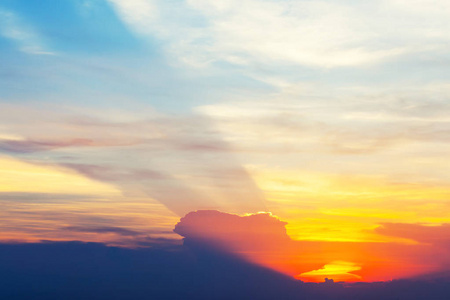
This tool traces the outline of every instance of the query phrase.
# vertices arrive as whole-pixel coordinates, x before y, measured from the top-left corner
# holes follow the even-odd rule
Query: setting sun
[[[324,282],[325,278],[332,279],[335,281],[357,281],[362,280],[361,276],[356,275],[351,273],[353,271],[357,271],[361,269],[361,267],[354,263],[342,261],[334,261],[330,263],[323,266],[323,268],[316,270],[314,270],[297,275],[296,278],[303,280],[318,282]]]

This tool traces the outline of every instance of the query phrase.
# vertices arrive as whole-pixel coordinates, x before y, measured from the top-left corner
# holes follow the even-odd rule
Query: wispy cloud
[[[417,22],[430,17],[429,3],[425,1],[416,1],[413,9],[403,1],[351,4],[341,1],[312,1],[302,2],[238,0],[223,1],[219,4],[213,1],[197,0],[174,4],[147,0],[126,1],[116,0],[112,2],[118,13],[128,25],[140,34],[156,36],[167,43],[168,49],[177,58],[195,65],[222,61],[239,65],[271,65],[275,63],[290,64],[324,68],[332,68],[346,66],[365,66],[375,64],[407,53],[426,51],[431,48],[442,48],[449,39],[448,26],[444,20],[449,16],[442,10],[438,13],[436,22]],[[423,24],[420,29],[415,24]],[[183,15],[179,14],[182,9]]]
[[[23,139],[9,139],[0,141],[0,150],[30,162],[44,166],[75,172],[92,179],[112,184],[118,187],[126,194],[143,194],[164,204],[170,209],[180,215],[197,208],[222,208],[243,213],[264,210],[264,196],[247,172],[235,157],[233,151],[219,133],[205,116],[197,115],[178,115],[151,114],[144,116],[135,116],[131,119],[104,116],[96,117],[97,111],[84,111],[83,115],[67,111],[67,114],[54,114],[50,108],[44,118],[34,117],[35,127],[24,126],[20,119],[29,114],[34,115],[32,106],[20,109],[5,105],[5,109],[0,115],[4,115],[3,124],[11,130],[8,134],[15,133]],[[11,119],[8,112],[23,116]]]
[[[62,230],[79,232],[98,233],[102,234],[104,233],[108,234],[109,233],[126,236],[135,236],[142,235],[142,233],[132,230],[124,228],[118,227],[93,227],[73,226],[68,226],[60,228]]]
[[[438,224],[416,224],[394,223],[385,223],[375,229],[375,231],[380,234],[393,236],[411,239],[424,244],[429,244],[441,248],[446,251],[450,253],[450,223]],[[450,261],[446,262],[450,264]]]
[[[39,55],[54,55],[55,53],[48,48],[45,44],[42,37],[40,36],[38,32],[25,22],[15,13],[4,9],[0,8],[0,35],[12,40],[17,44],[19,50],[23,52],[28,54]]]

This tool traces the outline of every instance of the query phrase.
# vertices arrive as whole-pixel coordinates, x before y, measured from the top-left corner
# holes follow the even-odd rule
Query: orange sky
[[[174,231],[189,239],[198,240],[243,257],[248,260],[271,268],[305,281],[322,281],[327,278],[337,281],[384,281],[401,278],[407,278],[446,270],[450,262],[448,250],[450,226],[436,226],[387,224],[377,229],[375,233],[410,239],[408,243],[403,240],[387,242],[366,242],[308,241],[292,240],[286,233],[285,227],[286,223],[281,221],[269,214],[264,213],[242,217],[213,211],[199,211],[186,215],[178,224]],[[421,232],[426,232],[431,239],[423,239]]]
[[[379,180],[359,179],[354,180],[343,177],[314,175],[308,178],[316,184],[309,184],[310,188],[302,191],[304,197],[322,208],[292,207],[297,191],[294,185],[271,186],[281,175],[276,172],[272,174],[255,174],[256,182],[266,189],[271,198],[266,202],[286,218],[263,214],[243,216],[221,214],[201,217],[187,235],[202,239],[243,257],[248,260],[274,269],[305,281],[323,281],[325,277],[339,281],[375,281],[409,277],[444,270],[449,264],[449,226],[438,222],[448,220],[445,213],[434,212],[434,218],[426,211],[419,212],[418,208],[436,209],[445,204],[446,190],[436,187],[412,187],[408,190],[402,185],[388,185]],[[1,237],[2,241],[77,240],[104,242],[114,245],[135,246],[151,238],[180,238],[171,232],[179,218],[162,205],[139,194],[125,194],[113,185],[102,183],[63,169],[22,162],[3,156],[0,161],[2,166],[0,185],[2,208],[0,222],[2,229]],[[400,209],[399,197],[416,197],[417,201],[412,200],[414,210]],[[351,203],[363,198],[368,202],[351,208],[342,207],[345,201],[336,201],[344,198]],[[434,195],[436,207],[419,200],[425,194]],[[379,203],[376,209],[370,208],[369,203]],[[386,198],[397,201],[390,205]],[[285,200],[276,202],[277,195]],[[298,180],[308,177],[303,173]]]

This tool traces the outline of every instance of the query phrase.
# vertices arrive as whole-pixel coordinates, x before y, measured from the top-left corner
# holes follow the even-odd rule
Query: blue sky
[[[440,83],[448,78],[447,24],[446,20],[448,7],[440,2],[420,0],[409,6],[405,1],[376,1],[368,3],[356,3],[352,1],[261,1],[245,1],[238,5],[232,1],[222,1],[218,4],[207,1],[78,1],[49,2],[3,1],[1,5],[2,31],[0,42],[3,69],[2,92],[4,101],[46,100],[93,103],[101,103],[106,98],[118,98],[150,104],[158,108],[171,111],[189,110],[201,104],[225,101],[244,95],[255,99],[270,94],[282,94],[285,87],[300,85],[318,85],[334,94],[336,89],[389,91],[408,88],[412,85]]]
[[[15,80],[11,88],[5,86],[2,93],[14,99],[48,98],[50,88],[67,98],[67,91],[89,98],[100,90],[107,96],[109,91],[113,95],[121,94],[129,100],[149,101],[154,105],[176,110],[200,103],[218,101],[232,90],[257,96],[280,90],[284,86],[299,83],[321,83],[328,87],[367,87],[384,88],[393,84],[423,84],[449,77],[444,66],[448,58],[446,47],[447,38],[446,5],[440,10],[434,1],[417,1],[411,7],[400,1],[377,1],[363,4],[350,1],[302,1],[298,2],[284,1],[243,1],[241,7],[232,1],[222,1],[220,5],[202,1],[61,1],[55,5],[54,1],[2,1],[2,38],[0,43],[5,73],[20,74],[21,81]],[[433,22],[426,17],[434,13]]]
[[[196,70],[175,64],[172,57],[166,53],[168,42],[157,36],[141,35],[121,19],[111,2],[105,1],[64,1],[57,4],[53,1],[44,1],[30,3],[21,1],[7,1],[2,3],[1,12],[3,16],[1,41],[4,77],[2,93],[5,101],[63,101],[95,105],[106,102],[108,106],[117,99],[124,99],[128,102],[144,102],[159,108],[172,111],[189,110],[191,105],[213,101],[221,97],[226,89],[246,89],[247,87],[268,90],[266,86],[255,80],[242,75],[231,66],[225,66],[228,72],[220,70]]]

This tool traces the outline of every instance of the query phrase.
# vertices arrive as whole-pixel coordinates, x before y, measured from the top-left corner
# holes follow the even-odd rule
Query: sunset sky
[[[0,242],[79,241],[134,248],[185,238],[199,239],[226,251],[303,281],[381,281],[450,272],[450,2],[442,0],[312,1],[269,0],[98,0],[30,1],[4,0],[0,2]]]

